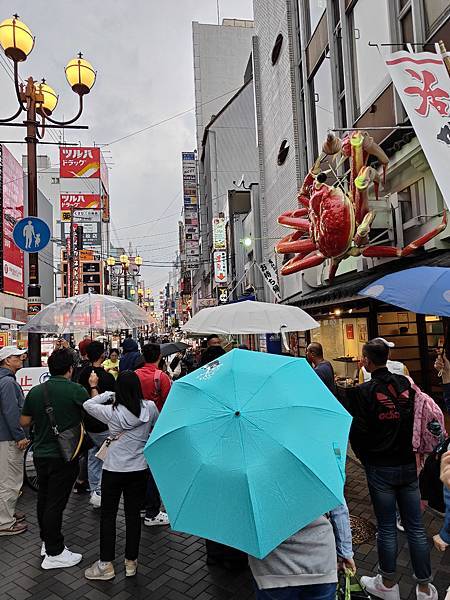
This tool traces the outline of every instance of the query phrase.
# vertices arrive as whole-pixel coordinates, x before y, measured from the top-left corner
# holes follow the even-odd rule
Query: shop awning
[[[358,295],[358,292],[380,277],[387,274],[411,267],[424,266],[435,266],[450,267],[450,250],[440,251],[423,253],[410,257],[388,262],[368,271],[359,273],[351,272],[338,277],[333,285],[327,286],[323,286],[305,295],[297,294],[283,300],[283,303],[295,305],[304,308],[313,308],[323,306],[333,305],[337,302],[341,303],[354,301],[367,302],[367,300]]]

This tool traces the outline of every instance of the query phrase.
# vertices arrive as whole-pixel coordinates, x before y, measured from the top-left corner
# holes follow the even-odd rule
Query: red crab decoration
[[[306,177],[298,196],[299,209],[281,214],[277,223],[295,230],[280,241],[275,248],[276,252],[282,254],[296,253],[295,257],[282,266],[281,275],[287,275],[322,264],[326,259],[332,259],[327,280],[332,283],[340,262],[349,256],[384,257],[407,256],[436,236],[447,227],[447,215],[445,211],[440,225],[403,248],[370,244],[368,238],[375,213],[369,210],[368,197],[368,186],[373,183],[377,201],[380,178],[378,171],[366,164],[370,155],[375,156],[383,167],[383,181],[389,158],[366,132],[355,131],[341,140],[330,133],[322,148],[322,153]],[[351,165],[349,191],[345,191],[339,182],[334,188],[325,184],[326,174],[320,172],[320,165],[324,155],[332,156],[341,153],[344,160],[350,158]]]

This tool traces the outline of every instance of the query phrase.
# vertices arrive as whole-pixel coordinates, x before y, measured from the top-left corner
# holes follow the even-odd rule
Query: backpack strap
[[[159,397],[157,398],[161,398],[161,377],[162,371],[158,369],[156,369],[154,375],[154,386],[155,394]]]
[[[56,437],[59,435],[59,432],[54,415],[54,410],[50,403],[48,389],[48,382],[42,383],[42,388],[45,411],[48,417],[50,424],[51,429]]]

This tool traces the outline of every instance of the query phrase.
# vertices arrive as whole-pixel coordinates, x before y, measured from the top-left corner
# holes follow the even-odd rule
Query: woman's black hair
[[[120,372],[116,380],[115,397],[113,408],[121,405],[128,409],[134,416],[139,417],[141,411],[143,395],[141,385],[139,378],[134,371],[128,370]]]

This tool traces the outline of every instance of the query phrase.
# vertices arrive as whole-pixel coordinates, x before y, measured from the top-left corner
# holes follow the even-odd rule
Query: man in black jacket
[[[414,399],[415,393],[407,377],[390,373],[386,366],[389,348],[381,341],[373,340],[363,346],[363,365],[372,376],[372,380],[357,387],[353,395],[350,410],[354,418],[350,435],[352,447],[364,466],[378,527],[378,538],[379,574],[375,577],[362,577],[361,581],[369,593],[386,600],[400,600],[396,571],[397,548],[396,509],[398,505],[408,541],[414,573],[417,582],[416,593],[418,600],[438,600],[437,589],[431,583],[431,570],[429,546],[422,519],[416,464],[412,446],[414,415]]]
[[[89,415],[85,414],[84,419],[84,424],[87,432],[94,445],[88,452],[88,474],[89,488],[91,493],[90,502],[95,509],[101,506],[101,478],[103,462],[95,456],[103,442],[108,435],[108,426]],[[86,347],[86,352],[89,364],[85,366],[79,374],[78,381],[88,392],[91,397],[91,388],[89,382],[89,377],[94,370],[98,377],[97,389],[99,394],[108,391],[115,391],[115,380],[114,376],[106,371],[102,366],[106,356],[104,346],[100,341],[93,341]]]

